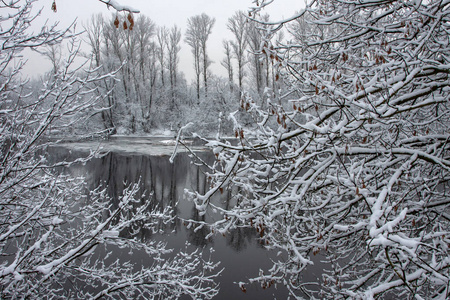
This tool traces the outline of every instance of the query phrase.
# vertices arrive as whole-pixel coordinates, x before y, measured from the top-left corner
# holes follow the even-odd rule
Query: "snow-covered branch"
[[[97,0],[99,1],[106,4],[108,7],[110,6],[116,10],[119,11],[126,11],[134,13],[138,13],[140,12],[138,9],[130,7],[130,6],[120,4],[120,3],[114,0]]]
[[[450,170],[449,73],[448,40],[450,9],[446,1],[413,2],[395,1],[338,1],[313,1],[296,17],[277,22],[261,19],[259,24],[272,25],[266,32],[268,41],[275,35],[273,31],[287,29],[291,35],[286,43],[263,44],[261,52],[271,57],[274,68],[283,81],[278,83],[276,93],[268,94],[266,108],[245,95],[241,100],[242,111],[230,116],[236,132],[236,142],[207,141],[217,158],[209,173],[211,189],[204,194],[188,193],[203,214],[210,209],[220,212],[223,218],[211,223],[192,222],[192,226],[207,226],[214,232],[224,234],[237,227],[256,228],[265,247],[282,251],[285,255],[264,275],[255,277],[252,281],[260,281],[264,288],[275,282],[286,284],[293,295],[306,297],[368,299],[387,296],[446,299],[450,296],[448,269],[450,218]],[[324,269],[321,278],[314,282],[302,282],[302,274],[320,263]],[[214,194],[228,191],[233,195],[226,205],[214,201]],[[239,123],[240,115],[249,115],[255,121],[248,127]]]
[[[97,188],[87,194],[84,179],[61,174],[61,168],[80,162],[84,162],[98,154],[94,151],[86,157],[71,161],[47,155],[47,149],[58,143],[58,138],[65,133],[77,134],[81,124],[87,126],[91,117],[108,109],[102,105],[114,86],[110,84],[103,91],[99,90],[104,82],[114,81],[116,71],[102,74],[98,68],[90,69],[84,64],[74,66],[80,49],[76,34],[69,34],[70,29],[59,31],[51,27],[34,34],[29,31],[29,26],[36,19],[30,13],[34,0],[26,0],[0,4],[1,18],[0,49],[0,252],[2,259],[0,270],[0,298],[77,298],[108,297],[115,298],[121,296],[178,299],[184,294],[196,299],[210,299],[219,292],[214,280],[218,274],[215,264],[203,253],[187,250],[174,257],[167,256],[173,252],[162,243],[153,241],[145,242],[130,238],[138,227],[156,233],[159,224],[173,221],[172,207],[157,207],[150,196],[144,199],[137,197],[137,185],[130,186],[114,201],[107,196],[105,189]],[[20,71],[24,64],[20,55],[22,49],[51,45],[49,52],[63,40],[68,41],[68,53],[63,60],[57,61],[55,56],[49,55],[55,61],[53,70],[45,76],[38,88],[30,87],[30,81],[20,78]],[[110,254],[118,249],[141,252],[150,257],[151,263],[136,267],[125,254],[116,259],[107,259]],[[116,9],[128,9],[111,1]],[[95,134],[95,128],[91,128],[90,134]]]

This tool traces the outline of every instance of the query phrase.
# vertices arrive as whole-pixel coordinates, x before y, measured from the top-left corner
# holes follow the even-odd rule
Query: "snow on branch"
[[[114,8],[115,10],[120,11],[126,11],[134,13],[138,13],[140,12],[139,10],[126,5],[122,5],[120,4],[115,0],[97,0],[106,4],[107,4],[108,8],[110,6]]]
[[[84,178],[61,174],[61,168],[88,161],[99,154],[95,149],[85,157],[72,159],[50,155],[48,150],[52,149],[64,135],[81,132],[87,136],[96,135],[95,128],[82,128],[96,116],[105,111],[105,100],[114,88],[113,84],[104,86],[106,82],[114,82],[117,71],[108,73],[100,68],[91,69],[85,64],[73,66],[81,50],[76,36],[68,31],[58,31],[53,27],[44,27],[36,34],[27,29],[35,19],[30,12],[34,0],[24,0],[0,6],[3,18],[0,22],[4,30],[0,32],[0,67],[1,71],[0,144],[0,253],[2,260],[0,267],[0,298],[71,298],[114,297],[129,295],[145,298],[165,298],[177,299],[184,295],[197,299],[212,299],[219,291],[214,279],[221,273],[216,271],[217,263],[213,263],[211,257],[207,258],[199,251],[187,251],[169,258],[172,251],[162,242],[132,238],[141,230],[157,233],[163,224],[171,224],[175,218],[171,206],[163,207],[155,204],[151,197],[139,193],[138,184],[125,187],[123,192],[113,199],[108,196],[107,188],[96,186],[90,188]],[[47,46],[45,51],[52,60],[53,69],[33,84],[19,77],[23,64],[20,49]],[[151,257],[150,264],[137,266],[132,263],[133,259],[128,253],[140,251]],[[60,59],[55,55],[59,40],[68,39],[68,55]],[[112,1],[102,1],[118,9],[136,11]],[[123,251],[118,259],[108,259],[115,251]]]
[[[236,134],[235,141],[205,140],[215,155],[215,162],[209,170],[210,189],[202,193],[192,191],[188,193],[201,214],[211,209],[220,212],[223,217],[213,222],[191,222],[191,226],[205,228],[223,234],[240,227],[255,229],[263,247],[280,251],[281,258],[267,272],[251,279],[266,288],[275,282],[286,285],[293,297],[308,298],[370,299],[388,297],[428,299],[448,299],[450,295],[448,271],[450,251],[450,142],[450,92],[448,28],[450,9],[446,1],[413,2],[395,1],[313,1],[295,18],[274,22],[264,17],[257,21],[262,35],[260,46],[261,61],[268,60],[274,75],[265,99],[241,98],[241,110],[230,117]],[[306,283],[302,274],[310,272],[319,263],[322,278]],[[216,193],[232,195],[228,201],[213,201]],[[283,41],[277,41],[275,33],[284,29],[289,36]],[[272,1],[256,1],[255,14]]]

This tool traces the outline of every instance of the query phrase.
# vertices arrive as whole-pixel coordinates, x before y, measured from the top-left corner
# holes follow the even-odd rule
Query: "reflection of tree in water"
[[[187,241],[193,245],[198,246],[196,247],[202,248],[206,247],[207,245],[211,245],[214,243],[213,242],[212,238],[206,238],[207,235],[210,234],[210,229],[205,226],[201,228],[196,228],[196,226],[188,226],[187,231]],[[196,210],[193,206],[192,211],[191,220],[203,222],[205,221],[205,216],[200,216],[198,213],[197,208]]]
[[[255,237],[258,235],[255,228],[249,227],[240,227],[230,231],[226,236],[227,244],[234,250],[238,252],[246,249],[249,245],[255,241]],[[226,210],[228,210],[236,204],[236,199],[232,196],[239,194],[241,188],[237,187],[227,188],[225,193],[222,195],[218,195],[214,202],[221,203],[222,207]]]
[[[240,227],[235,229],[231,231],[226,235],[227,245],[228,245],[234,250],[238,252],[239,252],[247,248],[247,247],[250,243],[254,242],[256,231],[254,228],[244,228]]]
[[[74,177],[85,176],[87,190],[91,189],[100,183],[106,188],[105,192],[112,200],[111,204],[117,204],[117,198],[128,184],[140,182],[140,191],[136,198],[142,203],[150,201],[151,207],[164,207],[171,206],[175,208],[173,214],[185,220],[192,219],[198,221],[210,222],[212,218],[218,217],[212,211],[203,216],[200,216],[193,203],[185,199],[184,189],[205,191],[210,187],[203,169],[198,167],[191,163],[191,159],[187,154],[179,153],[176,157],[174,164],[170,164],[168,157],[154,157],[135,155],[122,155],[115,153],[110,153],[102,157],[91,160],[85,165],[73,165],[67,170]],[[223,237],[205,239],[210,233],[210,228],[206,226],[196,231],[186,221],[185,228],[177,217],[175,223],[159,224],[158,228],[164,232],[162,235],[157,235],[137,224],[130,231],[122,232],[122,237],[126,237],[135,240],[157,242],[161,241],[177,245],[171,248],[183,250],[184,241],[188,241],[193,247],[197,247],[200,251],[211,246],[220,247],[215,254],[227,256],[233,252],[243,251],[237,255],[244,259],[234,259],[221,267],[230,268],[229,277],[222,277],[221,284],[224,290],[237,290],[240,296],[241,291],[232,282],[236,281],[236,271],[244,265],[247,270],[258,270],[261,252],[251,250],[263,247],[256,240],[259,236],[254,229],[246,228],[232,230]],[[223,194],[219,193],[213,197],[217,204],[227,208],[235,205],[237,193],[237,189],[224,189]],[[59,148],[49,155],[58,157],[59,161],[68,159],[68,151],[63,148]],[[132,256],[136,261],[136,266],[144,263],[148,264],[152,263],[148,255],[140,256],[133,252]],[[111,261],[129,254],[117,249],[111,257]],[[208,163],[214,160],[214,156],[208,153],[200,153],[202,159]],[[256,258],[253,264],[245,259],[248,252]],[[86,154],[74,151],[71,158],[76,158],[86,156]],[[264,294],[260,299],[264,299],[268,295]],[[218,297],[228,299],[231,297]],[[176,249],[173,254],[177,253]]]
[[[195,173],[197,168],[193,168],[187,155],[181,154],[177,156],[173,164],[170,163],[167,157],[145,156],[139,155],[122,155],[115,153],[109,153],[102,157],[94,159],[90,161],[84,166],[80,165],[72,166],[70,172],[86,177],[87,189],[90,190],[97,186],[105,188],[106,194],[111,200],[112,207],[117,207],[119,197],[125,188],[131,184],[139,183],[140,190],[136,195],[136,199],[141,203],[136,203],[135,208],[143,204],[148,204],[148,210],[157,208],[161,211],[170,206],[173,209],[172,216],[178,216],[179,212],[177,208],[177,203],[183,199],[188,173],[197,175],[191,177],[191,181],[197,181],[198,174]],[[153,232],[135,223],[133,227],[127,232],[122,235],[132,237],[142,240],[147,240],[151,238]],[[160,221],[156,227],[159,232],[168,233],[176,232],[180,229],[181,223],[179,219],[175,217],[174,222],[166,222]],[[79,153],[71,153],[59,147],[56,153],[57,157],[63,157],[69,159],[72,155],[74,159],[83,155]]]
[[[81,175],[86,176],[87,188],[91,189],[97,186],[104,187],[113,207],[118,205],[117,201],[125,188],[130,184],[139,183],[140,189],[136,196],[140,203],[136,203],[135,208],[143,204],[149,204],[148,209],[158,208],[160,211],[169,206],[173,208],[172,216],[177,216],[173,222],[165,223],[160,220],[156,227],[159,232],[167,234],[177,233],[180,229],[181,223],[179,217],[184,213],[177,208],[178,201],[184,201],[184,189],[187,185],[201,193],[206,191],[208,183],[206,177],[201,168],[191,164],[191,160],[187,155],[182,153],[177,155],[173,164],[170,163],[167,157],[146,156],[138,155],[122,155],[115,153],[109,153],[102,157],[91,160],[84,166],[73,167],[71,171]],[[248,247],[256,235],[255,230],[250,228],[238,228],[226,234],[227,244],[236,251],[241,251]],[[210,232],[206,226],[196,231],[193,226],[187,229],[187,239],[191,244],[202,248],[213,243],[212,239],[205,239]],[[135,238],[141,241],[151,240],[154,232],[145,228],[143,224],[133,224],[128,231],[120,233],[125,237]],[[233,205],[233,194],[236,194],[236,190],[229,190],[221,195],[215,195],[215,201],[222,203],[223,207],[228,208]],[[196,221],[207,221],[205,216],[199,216],[198,211],[190,204],[185,216]],[[56,155],[60,158],[68,153],[61,148]],[[79,153],[73,153],[74,158],[83,156]],[[208,155],[204,159],[208,160]]]

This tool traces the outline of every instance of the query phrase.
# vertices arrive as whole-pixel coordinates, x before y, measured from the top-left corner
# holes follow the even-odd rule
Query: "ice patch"
[[[167,137],[138,137],[114,136],[104,140],[69,142],[64,142],[57,145],[74,151],[81,151],[86,152],[95,151],[120,153],[155,156],[168,156],[172,155],[174,148],[175,140],[171,139],[167,139]],[[207,149],[209,148],[201,146],[190,146],[191,150],[196,152],[209,150]],[[188,150],[181,146],[177,148],[177,152],[185,152]],[[183,140],[183,144],[192,144],[192,140]]]

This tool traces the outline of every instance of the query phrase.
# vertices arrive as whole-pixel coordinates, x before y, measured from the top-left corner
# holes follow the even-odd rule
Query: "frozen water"
[[[175,139],[166,136],[160,137],[135,137],[115,136],[102,140],[92,140],[69,142],[63,142],[57,145],[71,150],[80,151],[98,151],[101,153],[112,152],[126,154],[137,154],[151,156],[171,156],[175,148]],[[191,140],[186,140],[182,143],[188,144],[193,151],[206,151],[207,148],[200,146],[196,146],[192,145],[193,141]],[[179,146],[176,152],[186,152],[187,150],[185,147]]]

